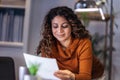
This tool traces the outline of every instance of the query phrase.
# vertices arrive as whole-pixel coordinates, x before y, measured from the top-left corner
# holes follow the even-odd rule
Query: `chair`
[[[15,73],[14,60],[10,57],[0,57],[0,80],[15,80]]]

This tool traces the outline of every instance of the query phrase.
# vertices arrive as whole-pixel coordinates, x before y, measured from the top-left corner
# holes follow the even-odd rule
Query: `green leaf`
[[[37,72],[39,67],[39,64],[30,64],[32,65],[28,68],[31,75],[36,75]]]

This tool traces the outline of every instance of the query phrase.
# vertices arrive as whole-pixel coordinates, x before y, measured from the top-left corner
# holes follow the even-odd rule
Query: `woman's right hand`
[[[54,75],[62,80],[75,80],[75,76],[71,71],[67,70],[59,70],[55,72]]]

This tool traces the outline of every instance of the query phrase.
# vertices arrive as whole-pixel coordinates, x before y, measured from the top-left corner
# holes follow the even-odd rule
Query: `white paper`
[[[30,65],[30,64],[34,64],[34,63],[36,64],[40,64],[40,66],[38,70],[37,75],[39,75],[42,79],[49,80],[61,80],[59,79],[53,75],[55,71],[59,70],[58,69],[58,66],[56,62],[56,59],[47,58],[35,56],[36,55],[32,55],[25,53],[23,53],[27,67],[31,66]]]

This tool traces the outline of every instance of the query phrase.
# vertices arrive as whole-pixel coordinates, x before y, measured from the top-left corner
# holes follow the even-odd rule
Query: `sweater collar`
[[[73,39],[73,37],[70,43],[69,47],[67,47],[64,51],[60,43],[58,42],[57,41],[57,45],[53,47],[52,51],[52,55],[56,57],[60,57],[58,58],[65,60],[63,59],[68,59],[72,57],[73,53],[74,55],[77,47],[78,47],[79,43],[79,39]]]

